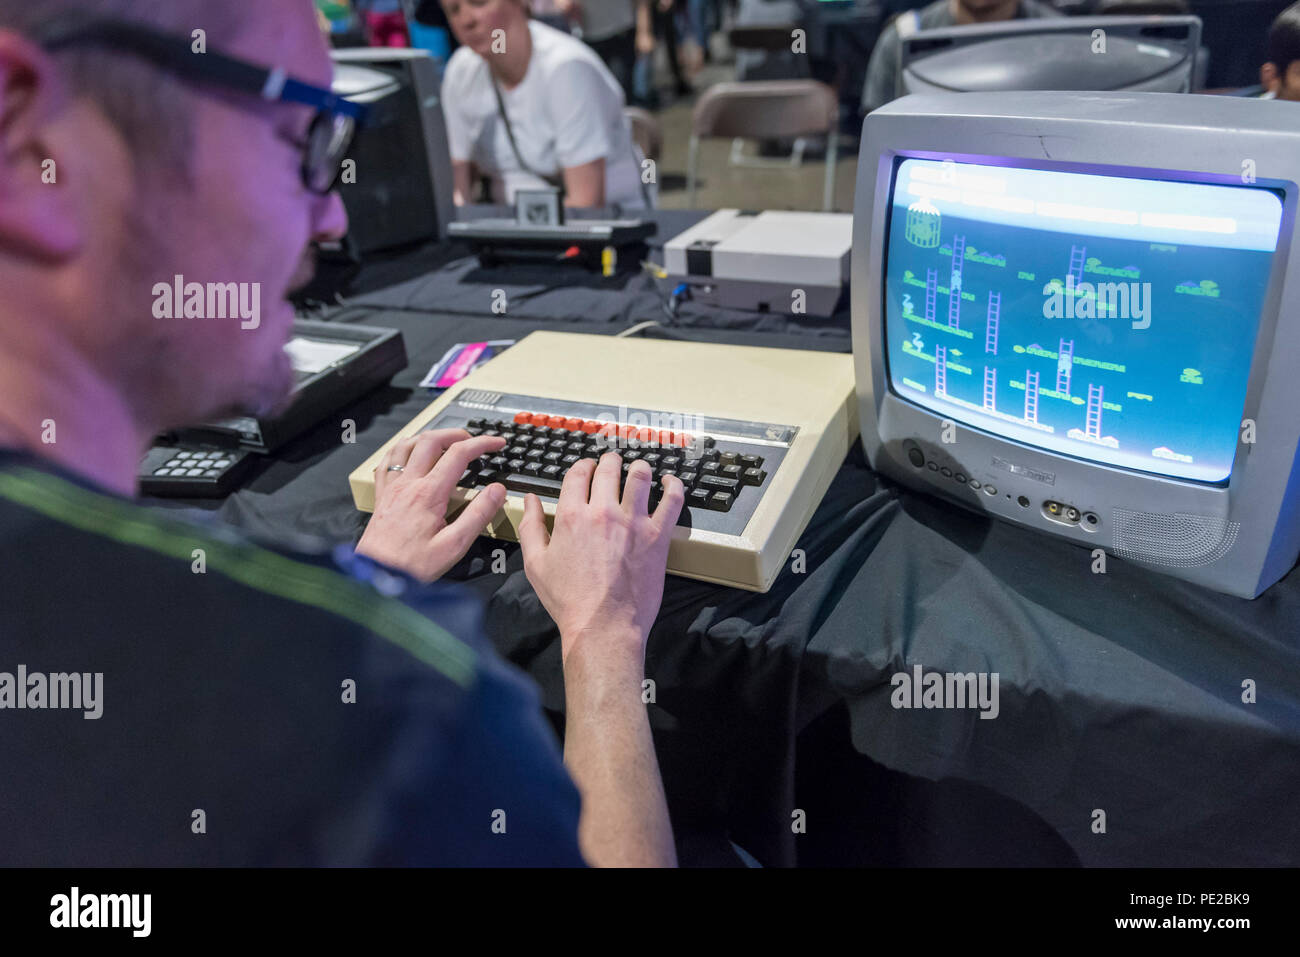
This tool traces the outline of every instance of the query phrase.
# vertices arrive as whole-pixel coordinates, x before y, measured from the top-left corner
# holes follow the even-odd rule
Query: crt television
[[[1030,19],[943,28],[918,32],[903,38],[896,95],[935,92],[987,92],[1011,90],[1040,90],[1190,92],[1194,88],[1202,22],[1194,16],[1103,17]]]
[[[1300,176],[1300,112],[1290,104],[1195,95],[1038,93],[913,95],[871,113],[864,126],[851,269],[853,339],[864,448],[876,471],[968,506],[1234,595],[1254,597],[1293,568],[1300,550],[1300,475],[1295,468],[1300,435],[1300,265],[1292,241]]]

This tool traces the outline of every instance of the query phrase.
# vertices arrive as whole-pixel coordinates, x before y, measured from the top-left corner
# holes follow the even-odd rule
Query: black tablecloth
[[[1110,558],[1101,575],[1087,550],[889,485],[871,472],[855,446],[801,539],[802,568],[792,561],[765,596],[671,577],[648,651],[647,672],[657,685],[650,715],[683,863],[737,863],[733,841],[767,865],[844,863],[1169,865],[1296,864],[1300,856],[1300,577],[1294,572],[1254,602],[1218,595]],[[569,330],[609,334],[646,319],[666,320],[648,276],[566,283],[562,275],[528,277],[509,269],[487,271],[443,252],[436,272],[358,301],[394,304],[398,309],[346,308],[339,319],[402,328],[411,362],[393,381],[296,440],[215,509],[229,521],[267,535],[307,532],[339,539],[358,536],[364,518],[352,508],[346,475],[435,397],[416,387],[427,368],[454,342],[518,337],[566,318]],[[523,575],[517,546],[481,538],[452,575],[482,594],[496,647],[539,682],[547,710],[562,729],[563,691],[558,636]],[[641,334],[763,345],[849,349],[846,323],[685,310],[672,323]],[[902,710],[891,706],[891,678],[920,664],[926,672],[998,672],[1000,712],[990,721],[974,710]],[[490,289],[507,289],[508,314],[492,316]],[[344,418],[356,421],[356,444],[341,444]],[[491,571],[496,548],[508,556],[504,575]],[[1256,703],[1242,702],[1247,680],[1257,687]]]

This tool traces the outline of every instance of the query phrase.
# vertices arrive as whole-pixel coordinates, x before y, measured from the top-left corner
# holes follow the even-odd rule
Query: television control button
[[[925,461],[923,453],[918,448],[910,448],[907,453],[909,460],[914,467],[919,468],[925,466]]]

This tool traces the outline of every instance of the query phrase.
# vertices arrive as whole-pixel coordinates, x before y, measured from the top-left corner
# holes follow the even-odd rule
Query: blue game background
[[[1156,243],[1010,226],[940,213],[938,248],[921,248],[906,239],[910,198],[896,193],[889,234],[885,291],[887,353],[890,382],[897,393],[955,420],[1060,452],[1162,474],[1213,482],[1229,477],[1239,435],[1249,374],[1274,253],[1171,241]],[[1086,246],[1086,257],[1104,269],[1136,267],[1139,277],[1083,272],[1082,283],[1150,283],[1149,328],[1135,329],[1130,318],[1045,318],[1045,287],[1053,278],[1065,284],[1074,246]],[[1055,428],[1050,435],[935,398],[935,345],[947,346],[947,394],[979,406],[983,405],[985,365],[996,370],[995,409],[1023,417],[1026,371],[1039,371],[1038,423]],[[1089,383],[1104,387],[1100,435],[1115,438],[1117,449],[1068,437],[1067,429],[1084,430]],[[965,235],[960,327],[970,338],[948,329],[953,238]],[[1057,348],[1062,339],[1074,341],[1069,400],[1042,394],[1057,387]],[[1002,293],[996,356],[985,353],[989,292]],[[940,328],[924,324],[927,268],[939,271],[934,319]],[[1192,457],[1188,463],[1153,456],[1156,447]],[[1090,366],[1078,360],[1094,360],[1123,366],[1123,370]],[[1179,288],[1217,291],[1217,297],[1176,292]],[[905,297],[910,297],[912,317],[905,316]],[[914,352],[917,333],[924,358]],[[1050,356],[1027,352],[1036,345]]]

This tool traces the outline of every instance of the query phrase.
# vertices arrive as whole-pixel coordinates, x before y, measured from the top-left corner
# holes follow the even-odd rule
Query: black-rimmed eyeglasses
[[[343,98],[332,91],[288,76],[285,70],[260,66],[216,52],[194,53],[191,39],[172,35],[141,24],[118,20],[63,17],[51,21],[34,31],[32,39],[51,52],[75,45],[93,44],[130,53],[195,84],[206,84],[244,93],[270,103],[279,102],[301,104],[316,109],[304,141],[297,144],[303,151],[301,173],[304,185],[313,192],[327,194],[336,183],[356,129],[364,120],[366,107]]]

